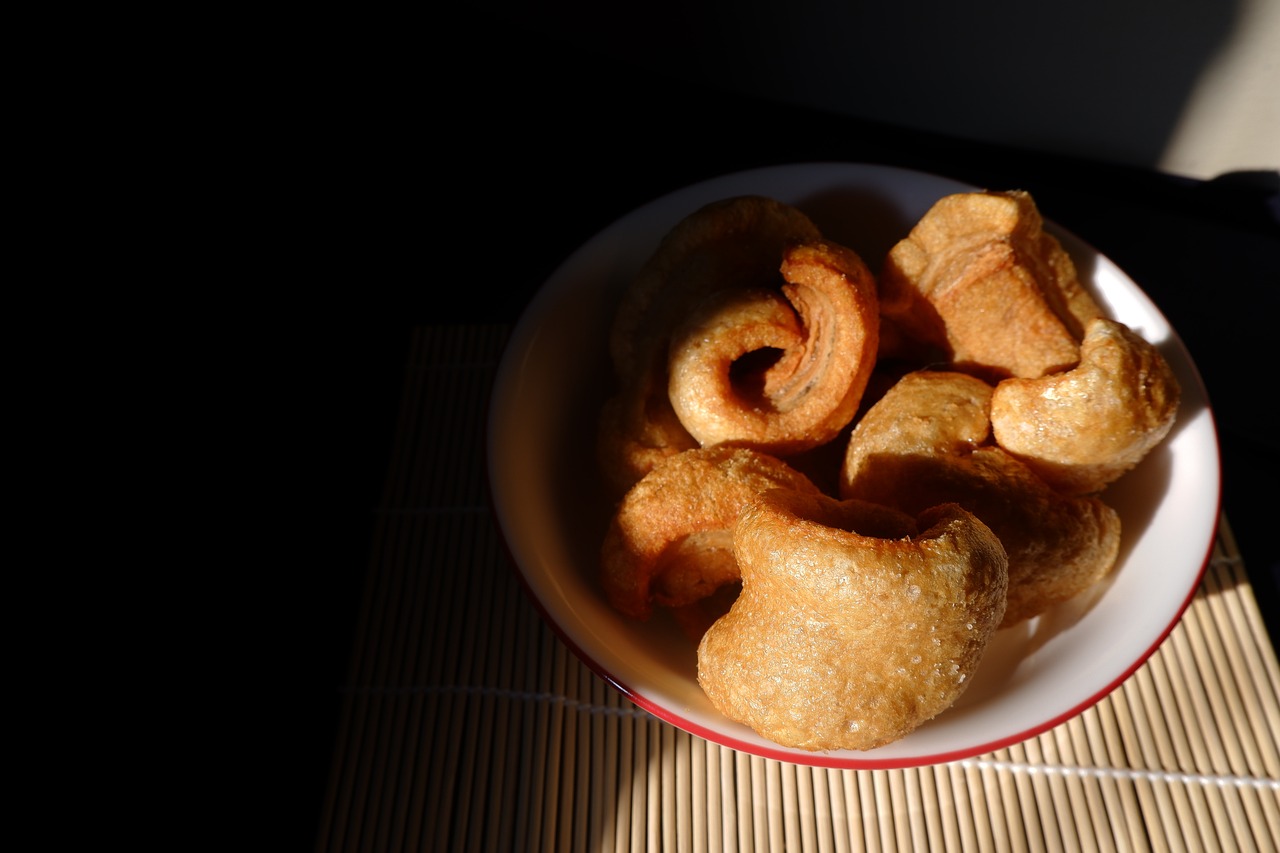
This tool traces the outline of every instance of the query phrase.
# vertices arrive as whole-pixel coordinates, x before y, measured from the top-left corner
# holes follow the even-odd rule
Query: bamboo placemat
[[[489,511],[484,459],[485,414],[490,387],[509,329],[503,325],[420,328],[407,365],[402,411],[372,547],[368,577],[316,849],[320,851],[518,850],[837,851],[1277,850],[1280,846],[1280,669],[1225,517],[1202,585],[1179,625],[1149,661],[1115,691],[1087,712],[1027,742],[969,760],[899,771],[826,770],[749,756],[684,733],[637,708],[579,663],[541,620],[518,584]]]

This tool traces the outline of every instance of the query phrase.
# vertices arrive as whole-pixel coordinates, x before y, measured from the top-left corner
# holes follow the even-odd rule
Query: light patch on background
[[[1206,180],[1231,171],[1280,170],[1280,4],[1270,0],[1240,0],[1238,23],[1231,37],[1201,75],[1159,164],[1160,170]]]

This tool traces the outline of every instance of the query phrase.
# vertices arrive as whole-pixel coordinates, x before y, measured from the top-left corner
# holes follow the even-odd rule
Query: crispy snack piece
[[[1035,379],[1007,379],[997,384],[991,402],[991,424],[996,441],[1059,491],[1071,494],[1097,493],[1128,471],[1164,439],[1175,422],[1181,389],[1173,372],[1158,350],[1122,323],[1100,317],[1089,324],[1082,344],[1080,365],[1068,371]]]
[[[702,446],[730,442],[786,457],[829,442],[853,418],[874,367],[877,352],[879,317],[874,277],[854,251],[832,243],[807,243],[787,250],[781,264],[782,290],[734,291],[701,304],[672,337],[669,353],[669,397],[682,424]]]
[[[888,254],[880,274],[881,309],[886,321],[929,350],[959,367],[995,380],[1009,376],[1036,377],[1073,366],[1079,359],[1078,345],[1086,322],[1102,314],[1098,304],[1079,282],[1073,261],[1054,237],[1043,230],[1043,221],[1030,195],[1023,191],[959,193],[941,198]]]
[[[602,583],[609,603],[624,614],[641,620],[650,618],[654,602],[673,608],[686,606],[712,595],[718,588],[741,579],[732,550],[732,529],[743,506],[763,490],[782,487],[810,494],[819,492],[809,479],[775,457],[745,448],[719,446],[686,451],[661,462],[626,493],[610,523],[601,550]]]
[[[671,333],[696,305],[712,294],[727,290],[777,289],[779,261],[788,247],[822,239],[818,228],[799,210],[767,197],[742,196],[715,202],[698,209],[672,228],[623,294],[610,333],[610,353],[616,380],[616,391],[603,407],[598,427],[597,455],[606,480],[620,495],[664,458],[697,446],[672,410],[668,395],[667,359]]]
[[[671,406],[664,385],[657,385],[658,376],[646,375],[607,399],[602,407],[597,432],[597,460],[606,484],[616,495],[620,495],[663,461],[682,452],[700,447],[698,442],[684,429]]]
[[[862,478],[862,468],[880,456],[925,455],[959,455],[969,453],[991,441],[989,409],[994,388],[983,380],[958,372],[921,370],[908,373],[899,378],[860,419],[846,448],[841,475],[841,488],[847,491]]]
[[[871,749],[898,740],[947,708],[963,693],[1005,611],[1007,560],[998,538],[977,518],[953,503],[928,510],[916,518],[875,504],[774,489],[752,502],[743,512],[734,533],[734,547],[742,572],[742,591],[730,611],[707,631],[698,648],[698,680],[716,709],[780,745],[806,750]]]
[[[685,315],[690,306],[711,293],[726,288],[773,287],[783,251],[790,246],[822,239],[818,227],[800,210],[773,199],[760,196],[739,196],[707,204],[683,219],[668,232],[622,296],[611,331],[610,350],[616,369],[621,376],[633,376],[650,371],[654,354],[665,357],[668,334]]]
[[[1009,453],[982,440],[989,432],[989,408],[992,390],[973,377],[922,370],[905,376],[869,410],[851,433],[840,483],[840,497],[875,500],[913,514],[943,502],[956,502],[982,519],[999,537],[1008,555],[1008,604],[1002,627],[1013,625],[1075,596],[1107,575],[1118,556],[1121,526],[1118,514],[1096,497],[1061,495]]]

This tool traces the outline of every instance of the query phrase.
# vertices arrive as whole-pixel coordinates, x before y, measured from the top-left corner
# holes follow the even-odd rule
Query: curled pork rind
[[[781,291],[733,291],[699,305],[671,339],[669,362],[669,397],[682,425],[704,446],[728,442],[783,456],[810,450],[831,440],[853,419],[873,369],[878,343],[878,309],[874,279],[860,257],[850,249],[830,243],[808,243],[788,249],[781,262]]]
[[[616,387],[602,409],[598,427],[597,454],[602,474],[615,493],[621,494],[666,457],[700,446],[676,417],[668,396],[667,357],[672,332],[694,307],[711,295],[728,290],[774,289],[780,260],[786,248],[822,237],[817,227],[799,210],[770,198],[743,195],[703,206],[673,226],[627,288],[616,311],[609,340]]]
[[[617,387],[600,412],[597,447],[602,472],[617,493],[623,492],[665,458],[694,447],[730,442],[780,456],[803,451],[831,439],[852,418],[874,363],[879,316],[873,277],[856,253],[824,240],[816,226],[799,210],[772,199],[745,195],[706,205],[685,218],[669,232],[622,297],[609,340]],[[712,328],[717,339],[713,346],[700,347]],[[769,425],[762,430],[757,411]]]
[[[1071,494],[1098,493],[1131,469],[1165,438],[1175,421],[1181,390],[1171,368],[1156,348],[1120,322],[1101,318],[1090,322],[1082,344],[1080,364],[1070,370],[1034,379],[1008,379],[997,383],[991,402],[991,424],[996,441],[1059,491]]]
[[[752,502],[743,512],[734,532],[734,547],[742,573],[742,591],[732,608],[705,633],[698,649],[698,680],[716,709],[782,746],[807,750],[870,749],[898,740],[947,708],[963,693],[1005,611],[1007,560],[999,540],[979,519],[954,504],[927,510],[917,518],[871,503],[774,489]]]
[[[601,550],[602,583],[609,602],[622,613],[642,621],[652,615],[654,603],[680,609],[710,597],[718,589],[741,579],[732,550],[732,529],[742,508],[761,491],[782,487],[813,494],[820,491],[808,478],[775,457],[745,448],[719,446],[687,450],[660,463],[625,494],[610,523]]]

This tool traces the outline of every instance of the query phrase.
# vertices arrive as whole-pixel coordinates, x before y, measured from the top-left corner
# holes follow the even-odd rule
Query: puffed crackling
[[[734,531],[734,549],[742,574],[742,591],[729,612],[708,630],[698,648],[698,680],[714,706],[725,716],[786,747],[815,751],[842,749],[869,750],[900,739],[947,708],[965,691],[1005,611],[1007,558],[996,536],[972,514],[953,504],[931,508],[915,518],[880,505],[784,490],[766,492],[745,508]]]

